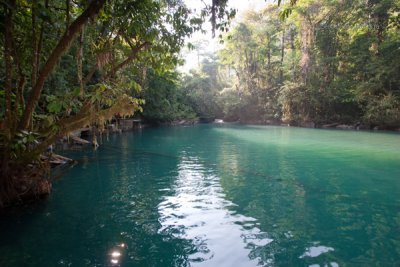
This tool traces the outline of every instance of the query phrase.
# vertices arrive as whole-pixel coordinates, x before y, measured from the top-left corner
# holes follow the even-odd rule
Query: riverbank
[[[297,122],[293,122],[289,123],[277,120],[265,120],[267,121],[259,120],[237,120],[239,121],[232,121],[238,123],[245,125],[266,125],[283,126],[298,127],[305,128],[328,129],[353,130],[381,131],[389,131],[400,132],[400,125],[395,124],[393,125],[388,125],[380,124],[382,125],[370,124],[366,124],[358,122],[348,123],[339,122],[325,123],[316,123],[312,121]]]

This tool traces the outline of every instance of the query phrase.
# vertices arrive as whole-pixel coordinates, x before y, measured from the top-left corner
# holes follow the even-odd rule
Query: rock
[[[357,130],[370,130],[371,127],[369,125],[361,124],[357,126]]]
[[[336,128],[339,129],[348,130],[352,130],[356,128],[352,125],[340,124],[341,125],[337,125]]]
[[[323,128],[334,128],[340,124],[338,123],[329,123],[331,124],[326,124],[321,127]]]

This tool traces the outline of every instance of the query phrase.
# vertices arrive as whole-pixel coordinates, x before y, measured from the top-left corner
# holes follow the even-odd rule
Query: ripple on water
[[[266,233],[261,231],[256,225],[256,219],[238,214],[228,209],[236,204],[225,199],[225,195],[219,181],[219,177],[215,175],[201,164],[197,158],[182,158],[179,165],[179,171],[171,195],[165,196],[158,206],[158,211],[160,215],[159,222],[161,223],[160,234],[171,235],[175,238],[188,240],[194,245],[195,249],[188,257],[192,265],[219,266],[255,266],[260,262],[256,257],[249,261],[250,252],[256,247],[266,246],[274,241]]]
[[[306,249],[306,251],[298,258],[312,257],[312,258],[320,256],[322,254],[327,253],[331,251],[334,251],[334,248],[320,245],[321,246],[312,246]]]

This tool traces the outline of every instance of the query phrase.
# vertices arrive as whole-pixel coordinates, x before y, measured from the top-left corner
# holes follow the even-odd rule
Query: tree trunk
[[[291,55],[292,67],[291,65],[292,71],[292,79],[295,80],[296,76],[296,68],[295,59],[296,55],[295,42],[295,31],[291,26],[290,31],[290,39]]]
[[[267,36],[268,43],[267,44],[267,67],[270,72],[271,66],[271,43],[270,36]]]
[[[79,47],[77,53],[76,62],[77,60],[77,73],[80,86],[80,96],[83,96],[84,92],[84,83],[82,71],[83,52],[84,38],[84,27],[83,27],[80,34],[79,43]]]
[[[13,12],[15,5],[15,0],[7,2],[9,4],[4,4],[3,8],[5,16],[4,17],[4,49],[5,71],[4,89],[5,93],[5,125],[4,130],[5,138],[4,142],[9,143],[12,137],[11,134],[11,118],[12,114],[11,109],[12,81],[13,76],[12,55],[13,25]],[[2,200],[6,201],[12,189],[11,184],[11,178],[8,174],[10,167],[9,163],[10,155],[10,146],[5,146],[1,150],[1,159],[0,196],[0,207],[4,204]]]
[[[70,22],[70,0],[66,0],[66,30],[67,32]]]
[[[301,24],[301,48],[302,56],[300,61],[300,65],[302,76],[301,75],[303,84],[307,84],[309,79],[308,80],[309,73],[313,64],[313,58],[312,51],[314,44],[314,27],[309,20],[303,19],[302,23]]]
[[[38,67],[37,62],[38,52],[37,35],[36,16],[36,11],[37,1],[32,1],[32,8],[31,13],[32,13],[31,17],[32,25],[32,64],[31,81],[32,85],[35,84],[37,76],[38,70],[37,72]]]
[[[9,139],[11,138],[11,130],[13,127],[12,116],[13,118],[12,109],[12,91],[13,69],[13,18],[15,6],[15,0],[11,0],[13,1],[9,1],[8,5],[4,5],[5,16],[4,27],[4,38],[5,36],[4,45],[4,50],[5,72],[4,88],[5,98],[5,128],[6,138]]]
[[[15,44],[13,44],[13,55],[15,62],[16,68],[18,73],[18,77],[16,87],[16,93],[14,105],[14,111],[13,120],[15,123],[14,127],[18,126],[16,124],[18,116],[19,109],[22,108],[23,110],[25,103],[24,105],[24,100],[23,96],[24,88],[26,84],[26,79],[22,69],[21,62],[19,55],[19,51],[17,49]]]
[[[280,62],[281,66],[280,71],[280,82],[282,85],[283,81],[283,66],[285,50],[285,28],[283,28],[281,40],[281,57]]]

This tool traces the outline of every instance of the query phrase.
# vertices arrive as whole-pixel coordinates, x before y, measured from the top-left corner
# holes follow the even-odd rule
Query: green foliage
[[[393,126],[395,127],[399,125],[400,121],[400,99],[392,94],[388,93],[390,94],[379,97],[375,97],[368,102],[363,118],[365,121],[373,125],[380,125],[384,124],[389,126]]]
[[[179,80],[178,74],[175,72],[167,72],[160,75],[153,70],[149,68],[146,81],[146,86],[144,86],[142,97],[147,101],[144,107],[143,116],[147,121],[155,123],[171,122],[177,120],[193,120],[197,117],[192,108],[187,103],[187,99],[178,84]]]
[[[211,56],[204,59],[201,65],[201,69],[198,71],[193,71],[190,75],[184,76],[182,84],[182,89],[187,97],[187,100],[199,118],[209,119],[222,116],[221,101],[219,91],[221,88],[221,82],[219,81],[218,62]]]
[[[399,0],[371,1],[329,1],[325,2],[310,0],[294,3],[288,1],[283,7],[270,6],[260,12],[249,11],[244,18],[224,39],[224,46],[218,55],[217,66],[210,72],[203,72],[201,78],[194,76],[183,84],[193,83],[206,86],[206,81],[213,79],[212,73],[218,73],[214,103],[218,103],[226,119],[253,122],[280,121],[298,124],[305,122],[313,122],[318,125],[334,122],[345,123],[353,123],[360,122],[369,125],[379,125],[391,127],[400,126],[398,105],[400,100],[400,49],[400,29],[396,23],[400,4]],[[197,98],[191,106],[206,106],[201,98]]]
[[[23,130],[21,131],[16,133],[15,138],[12,145],[11,146],[11,157],[15,160],[17,160],[20,155],[27,151],[31,150],[36,147],[39,143],[39,139],[40,135],[37,133]]]

